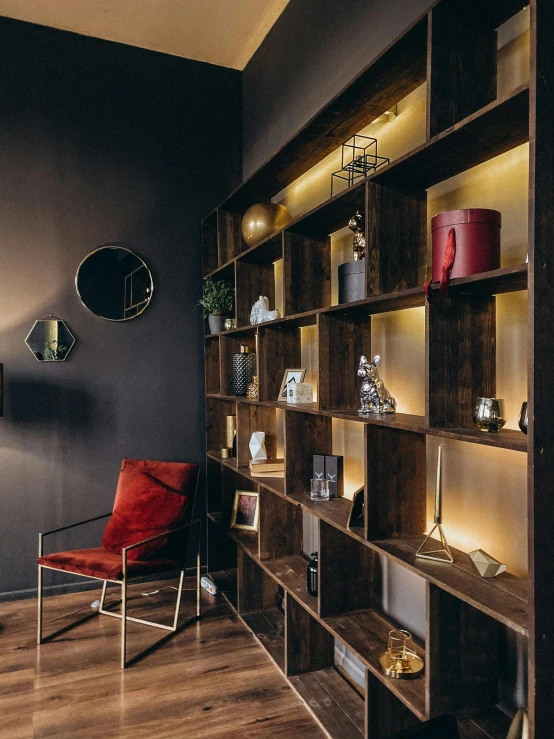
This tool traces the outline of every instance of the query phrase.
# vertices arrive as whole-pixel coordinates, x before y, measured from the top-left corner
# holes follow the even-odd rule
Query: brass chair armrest
[[[43,540],[46,536],[77,527],[112,516],[111,510],[110,512],[88,519],[44,532],[38,534],[38,555],[39,557],[43,556]]]
[[[39,536],[44,537],[48,535],[73,528],[96,521],[108,517],[112,515],[112,511],[92,518],[77,522],[64,526],[44,532],[40,533]]]
[[[125,557],[127,552],[144,544],[149,542],[169,535],[175,532],[197,525],[201,524],[201,521],[199,519],[183,525],[166,531],[140,541],[126,547],[122,548],[122,556]]]

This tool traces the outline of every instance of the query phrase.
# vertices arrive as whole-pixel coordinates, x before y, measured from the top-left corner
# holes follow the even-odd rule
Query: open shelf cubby
[[[225,200],[203,223],[204,274],[227,279],[235,286],[237,328],[206,337],[208,569],[222,585],[221,590],[330,737],[380,738],[441,713],[455,713],[462,739],[505,738],[515,708],[529,707],[531,739],[548,737],[553,720],[554,642],[548,627],[552,602],[551,483],[554,453],[551,413],[554,283],[551,236],[554,226],[551,131],[554,124],[549,88],[536,81],[554,78],[549,34],[536,29],[554,25],[554,11],[542,0],[532,0],[530,11],[521,0],[438,0],[269,160]],[[301,213],[279,232],[248,248],[240,234],[241,217],[254,202],[288,200],[287,187],[413,92],[423,111],[413,149],[397,147],[397,157],[340,193]],[[495,207],[504,217],[500,268],[452,280],[445,303],[427,302],[422,287],[431,274],[430,222],[439,201],[451,208]],[[379,663],[390,629],[410,625],[413,613],[392,611],[385,604],[390,570],[419,584],[422,603],[416,648],[425,661],[425,674],[409,682],[386,677]],[[439,441],[459,466],[450,468],[447,505],[459,505],[444,527],[455,541],[453,566],[415,557],[432,518],[430,484]],[[496,530],[489,541],[503,547],[509,570],[495,578],[481,578],[468,555],[477,539],[465,470],[477,460],[493,470],[479,498]],[[356,302],[337,304],[337,266],[349,251],[348,221],[357,209],[366,216],[365,296]],[[395,414],[359,416],[358,361],[381,353],[381,376],[400,406]],[[310,498],[313,453],[344,455],[345,496],[321,504]],[[481,433],[471,418],[476,397],[509,394],[511,420],[499,433]],[[259,399],[238,398],[231,393],[232,358],[244,342],[256,353]],[[253,431],[265,431],[269,458],[285,457],[285,478],[253,477],[249,468],[249,440]],[[505,661],[500,645],[506,634],[528,654],[529,693],[525,682],[506,700]],[[313,403],[295,406],[277,401],[284,370],[305,367],[316,392]],[[259,525],[257,533],[229,528],[235,490],[259,491]],[[318,535],[319,585],[317,597],[308,594],[305,519]],[[278,320],[250,326],[250,309],[260,294],[283,314]],[[360,662],[363,676],[356,685],[334,660],[338,642]],[[237,416],[237,457],[222,459],[226,414]],[[529,510],[529,525],[513,553],[502,532],[520,525],[520,511]],[[364,485],[364,523],[349,529],[352,494]],[[497,510],[503,494],[501,469],[517,470],[505,506]],[[517,413],[523,400],[529,401],[529,437],[517,429]],[[516,45],[519,57],[513,65],[508,54]],[[527,674],[520,654],[517,674]]]

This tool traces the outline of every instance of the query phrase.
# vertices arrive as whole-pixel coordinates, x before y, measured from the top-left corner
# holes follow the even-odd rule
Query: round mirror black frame
[[[119,322],[131,320],[142,314],[150,304],[154,288],[152,273],[148,266],[141,257],[129,249],[118,244],[106,244],[95,249],[85,256],[79,265],[75,275],[75,285],[76,291],[83,306],[91,313],[97,317],[106,320],[114,322]],[[93,310],[86,302],[79,287],[79,278],[82,267],[93,255],[105,250],[123,251],[136,258],[144,268],[148,276],[149,284],[147,288],[148,295],[139,311],[126,317],[118,318],[114,318],[101,315]],[[127,310],[124,303],[123,311]]]

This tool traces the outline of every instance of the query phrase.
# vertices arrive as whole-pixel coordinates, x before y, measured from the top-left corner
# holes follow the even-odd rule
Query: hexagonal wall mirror
[[[43,362],[57,362],[66,360],[73,347],[77,341],[63,320],[51,316],[45,319],[40,319],[36,321],[28,335],[25,342],[38,361]]]

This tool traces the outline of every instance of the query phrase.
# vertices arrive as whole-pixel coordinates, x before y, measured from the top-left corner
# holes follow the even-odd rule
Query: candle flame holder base
[[[424,663],[422,659],[415,654],[412,655],[412,659],[409,663],[402,660],[396,659],[387,651],[380,658],[380,665],[387,676],[397,679],[414,679],[420,676],[424,669]]]
[[[440,523],[435,523],[434,527],[426,537],[418,549],[415,556],[418,558],[451,564],[453,564],[454,559]],[[431,539],[433,534],[437,529],[440,537],[441,549],[425,549]]]

